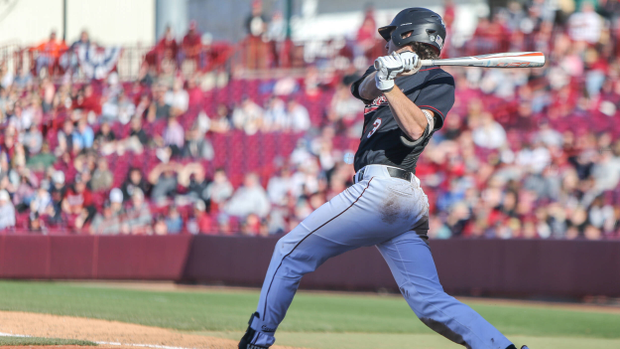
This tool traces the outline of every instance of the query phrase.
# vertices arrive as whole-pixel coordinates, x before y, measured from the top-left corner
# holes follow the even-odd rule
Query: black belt
[[[387,169],[390,176],[394,178],[397,178],[405,180],[411,182],[414,175],[413,172],[407,171],[399,168],[386,166]],[[354,175],[354,184],[356,181],[355,182],[356,175],[361,181],[364,177],[365,168],[362,168],[359,172],[359,174]]]
[[[388,172],[392,178],[398,178],[411,182],[414,175],[413,172],[407,171],[399,168],[391,167],[387,167]]]

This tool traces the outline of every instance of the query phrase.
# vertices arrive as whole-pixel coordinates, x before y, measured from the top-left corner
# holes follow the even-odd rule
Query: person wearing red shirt
[[[217,229],[214,229],[212,219],[206,211],[206,206],[205,201],[199,200],[194,204],[193,217],[187,222],[187,229],[190,233],[195,234],[202,234],[213,235],[219,233]]]
[[[84,220],[84,224],[89,223],[96,213],[96,209],[94,206],[94,202],[93,195],[87,187],[86,183],[81,174],[76,175],[76,176],[74,185],[67,189],[62,204],[62,210],[68,217],[71,224],[82,212],[85,208],[88,214]]]
[[[98,116],[102,113],[101,97],[95,94],[92,84],[86,84],[81,90],[78,94],[78,96],[73,102],[72,109],[80,109],[86,114],[92,111]]]
[[[181,47],[182,55],[181,63],[186,59],[191,59],[195,60],[197,67],[200,67],[200,55],[202,48],[202,44],[201,35],[197,28],[197,24],[195,20],[191,20],[189,25],[189,29],[187,33],[184,37],[182,41]]]
[[[50,34],[49,40],[43,42],[37,46],[31,48],[28,50],[32,52],[35,51],[39,53],[36,59],[36,73],[38,74],[42,67],[47,66],[49,71],[52,72],[55,66],[57,65],[58,59],[62,54],[66,52],[68,48],[64,41],[60,40],[57,40],[56,32],[52,31]]]
[[[164,60],[168,61],[172,61],[176,62],[177,57],[179,49],[179,46],[175,38],[170,26],[167,26],[164,34],[151,51],[147,53],[145,59],[149,64],[158,66],[158,70],[161,69],[161,64]]]

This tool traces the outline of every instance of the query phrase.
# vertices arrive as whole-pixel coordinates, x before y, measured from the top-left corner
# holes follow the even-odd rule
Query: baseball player
[[[451,75],[437,67],[421,68],[421,59],[437,58],[443,46],[446,34],[444,23],[438,14],[423,8],[409,8],[400,12],[389,25],[378,30],[387,43],[388,55],[378,58],[362,77],[352,85],[352,95],[365,102],[364,129],[354,161],[355,173],[353,185],[319,208],[277,243],[262,289],[257,310],[250,318],[248,329],[238,345],[240,349],[268,348],[274,343],[276,330],[287,312],[303,275],[313,271],[329,258],[363,246],[376,246],[388,264],[403,295],[411,308],[424,324],[449,339],[468,348],[481,349],[517,349],[509,340],[471,308],[445,293],[440,283],[427,240],[429,204],[418,179],[414,174],[418,158],[434,133],[442,126],[444,119],[454,102],[454,81]]]

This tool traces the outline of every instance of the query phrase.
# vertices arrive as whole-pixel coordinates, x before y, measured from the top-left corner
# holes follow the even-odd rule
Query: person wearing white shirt
[[[173,84],[173,88],[172,91],[168,91],[165,96],[165,102],[173,108],[181,113],[185,113],[188,109],[189,105],[189,95],[187,91],[183,89],[183,81],[179,79],[176,79]]]
[[[295,100],[291,99],[287,105],[287,114],[288,118],[289,128],[292,132],[300,132],[307,131],[310,127],[310,119],[309,114],[306,108]]]
[[[476,145],[483,148],[493,149],[497,149],[506,144],[507,138],[506,133],[503,127],[495,121],[490,113],[483,113],[481,116],[480,125],[473,130],[472,135],[473,140]]]
[[[600,38],[602,29],[602,21],[599,15],[594,10],[592,3],[586,1],[582,3],[581,11],[573,13],[568,19],[569,35],[573,41],[584,41],[591,44],[594,44],[598,42]]]
[[[3,189],[4,190],[0,190],[0,230],[3,230],[7,228],[14,227],[16,224],[15,209],[10,199],[10,197],[7,191]]]

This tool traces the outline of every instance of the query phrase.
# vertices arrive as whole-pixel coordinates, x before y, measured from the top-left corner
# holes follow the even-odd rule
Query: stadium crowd
[[[376,47],[383,45],[377,37],[373,11],[369,9],[357,35],[325,62],[307,65],[303,78],[244,80],[209,69],[196,23],[180,43],[168,32],[145,58],[136,81],[120,81],[114,70],[103,79],[85,81],[72,72],[57,75],[41,74],[42,66],[55,67],[55,60],[37,61],[35,68],[20,67],[13,73],[4,62],[0,67],[0,229],[7,233],[177,234],[181,233],[265,235],[286,233],[317,208],[351,184],[353,154],[363,127],[363,104],[352,97],[348,88],[360,73],[352,63],[362,57],[369,65]],[[617,125],[620,103],[620,3],[615,0],[573,3],[565,0],[558,9],[543,0],[534,0],[525,4],[514,1],[488,19],[480,17],[474,37],[460,48],[448,43],[444,55],[479,54],[501,51],[544,51],[549,59],[544,70],[450,69],[457,82],[456,104],[420,159],[416,173],[431,201],[430,238],[473,237],[496,238],[570,238],[603,239],[620,238],[620,129]],[[256,8],[248,22],[248,38],[271,34],[264,42],[282,40]],[[256,66],[276,67],[282,61],[267,53]],[[33,47],[33,51],[68,47],[53,36],[54,44]],[[444,13],[449,28],[456,11],[448,2]],[[193,60],[196,69],[188,74],[182,63]],[[61,58],[57,53],[41,57]],[[87,32],[80,40],[89,40]]]

